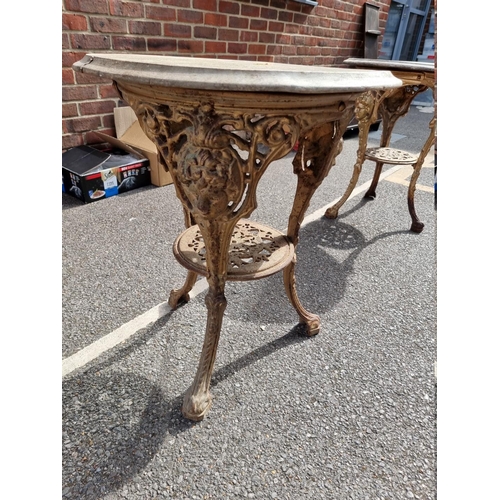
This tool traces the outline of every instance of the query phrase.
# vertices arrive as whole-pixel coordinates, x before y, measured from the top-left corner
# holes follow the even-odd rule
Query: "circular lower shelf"
[[[227,280],[240,281],[259,279],[277,273],[289,264],[294,256],[294,246],[284,234],[267,226],[262,225],[246,219],[241,219],[236,226],[230,242]],[[190,270],[207,277],[206,252],[204,241],[198,226],[194,225],[185,230],[175,241],[173,247],[174,255],[180,264]]]
[[[365,159],[388,164],[415,164],[418,160],[418,156],[413,155],[405,151],[393,148],[379,148],[370,148],[366,150],[365,155]]]

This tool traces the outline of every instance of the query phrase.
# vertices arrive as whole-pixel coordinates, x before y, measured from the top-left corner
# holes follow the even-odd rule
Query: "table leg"
[[[296,247],[299,239],[299,230],[312,196],[324,179],[335,162],[336,157],[342,149],[342,135],[351,117],[349,115],[347,120],[327,123],[315,128],[303,137],[299,146],[298,151],[293,161],[294,172],[297,176],[297,188],[291,213],[289,219],[287,235]],[[294,260],[283,270],[285,290],[290,301],[298,313],[300,323],[305,324],[307,329],[307,335],[312,336],[318,334],[320,327],[320,318],[315,314],[311,313],[304,308],[297,295],[295,274],[296,254]]]
[[[206,246],[206,258],[208,273],[207,280],[209,287],[205,300],[207,311],[207,317],[205,337],[197,371],[193,382],[185,395],[182,410],[183,415],[187,418],[196,421],[202,420],[210,409],[212,403],[212,399],[209,389],[215,361],[224,312],[227,303],[224,293],[227,274],[227,268],[229,245],[235,222],[208,222],[199,226]]]
[[[339,210],[347,200],[357,184],[365,159],[365,155],[370,127],[376,119],[378,111],[378,101],[375,92],[366,92],[356,100],[355,114],[358,122],[359,138],[359,146],[357,152],[357,157],[352,176],[348,186],[346,190],[338,202],[331,207],[327,209],[324,215],[328,218],[333,219],[337,218]]]
[[[195,271],[188,270],[187,276],[184,285],[179,289],[173,289],[170,294],[168,302],[171,308],[174,309],[180,305],[188,302],[190,298],[189,293],[195,284],[197,280],[198,275]],[[193,217],[187,209],[183,207],[184,212],[185,224],[186,229],[196,224]]]
[[[370,186],[366,192],[363,197],[366,199],[371,199],[371,200],[376,198],[376,188],[378,184],[384,163],[382,162],[376,162],[374,172]],[[388,147],[392,133],[396,120],[383,120],[382,133],[380,143],[380,147]]]
[[[169,306],[173,309],[176,309],[178,306],[188,302],[190,298],[189,293],[194,286],[197,280],[198,274],[193,271],[188,270],[186,279],[184,285],[180,288],[171,290],[168,302]]]
[[[412,223],[410,229],[412,232],[421,233],[425,225],[418,219],[414,204],[414,196],[417,182],[423,163],[429,152],[435,139],[436,127],[436,117],[434,116],[429,124],[431,131],[421,152],[420,153],[417,163],[414,165],[414,169],[410,181],[408,192],[408,197],[407,197],[409,212],[412,219]]]

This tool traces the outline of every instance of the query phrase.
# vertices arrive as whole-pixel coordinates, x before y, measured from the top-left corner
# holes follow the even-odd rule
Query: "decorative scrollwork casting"
[[[255,208],[255,189],[258,180],[269,163],[287,154],[298,140],[299,124],[294,117],[284,116],[267,117],[241,112],[231,114],[216,112],[212,104],[204,103],[194,106],[177,106],[172,108],[165,104],[153,104],[141,102],[134,105],[137,116],[143,121],[144,129],[152,141],[156,144],[172,173],[181,199],[194,216],[209,219],[217,217],[229,220],[244,215]]]

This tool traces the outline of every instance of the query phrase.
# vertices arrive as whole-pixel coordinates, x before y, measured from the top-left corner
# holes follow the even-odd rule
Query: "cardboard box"
[[[119,107],[114,109],[114,115],[117,138],[95,131],[97,135],[110,144],[123,144],[131,147],[143,155],[148,158],[151,171],[151,183],[159,187],[171,184],[173,182],[170,173],[164,169],[159,159],[159,153],[155,145],[147,136],[143,131],[134,112],[131,107]]]
[[[92,202],[151,184],[149,160],[128,146],[118,147],[114,145],[112,149],[101,151],[89,146],[79,146],[62,153],[62,170],[63,192],[75,197],[86,203]]]

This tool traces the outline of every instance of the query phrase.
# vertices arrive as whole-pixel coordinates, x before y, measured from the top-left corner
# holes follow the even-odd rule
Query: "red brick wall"
[[[363,6],[366,0],[319,0],[315,7],[286,0],[63,0],[62,21],[62,114],[63,118],[62,143],[64,149],[74,146],[101,142],[91,131],[97,130],[114,135],[113,108],[120,104],[117,94],[111,82],[72,71],[71,66],[89,52],[119,52],[152,53],[160,55],[201,56],[329,66],[341,64],[346,57],[363,57]],[[380,7],[380,28],[384,30],[390,0],[369,0]]]

